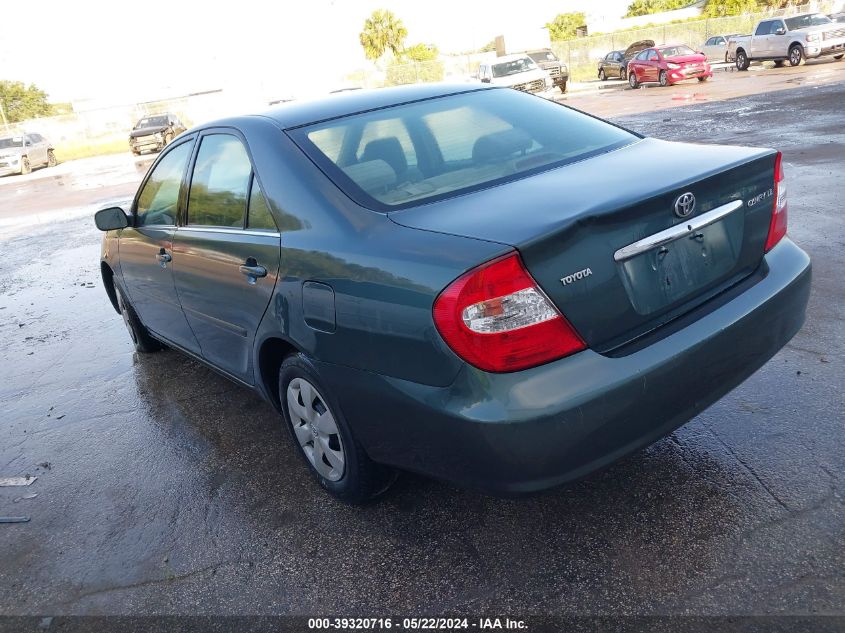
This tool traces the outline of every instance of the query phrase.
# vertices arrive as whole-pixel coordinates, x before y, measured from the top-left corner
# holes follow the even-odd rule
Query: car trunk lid
[[[391,213],[391,219],[405,226],[503,243],[515,247],[535,280],[591,347],[599,351],[611,351],[680,316],[751,274],[760,265],[771,216],[775,151],[764,149],[684,144],[645,139],[606,154],[467,195]],[[672,239],[632,251],[625,248],[672,229],[679,233]],[[676,202],[686,193],[695,195],[695,207],[686,218],[675,212]],[[697,220],[713,211],[720,216],[710,223]]]

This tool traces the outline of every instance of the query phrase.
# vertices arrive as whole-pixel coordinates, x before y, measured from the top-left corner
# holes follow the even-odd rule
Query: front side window
[[[523,177],[635,142],[638,137],[626,131],[555,103],[513,90],[499,89],[468,92],[356,114],[291,130],[289,134],[340,188],[360,204],[383,211],[403,208]],[[402,128],[415,132],[405,140],[414,151],[403,156],[409,168],[403,172],[388,158],[401,152],[402,141],[396,132],[400,123]],[[381,153],[356,153],[347,148],[358,148],[362,131],[370,127],[378,133],[367,144],[378,143]],[[410,156],[416,158],[416,168],[412,168]]]
[[[159,161],[140,192],[136,210],[136,226],[163,225],[175,225],[178,208],[179,193],[186,166],[191,153],[192,143],[187,142],[174,147]]]
[[[650,50],[648,54],[648,61],[657,61],[659,60],[659,56],[656,50]]]
[[[227,134],[210,134],[202,138],[193,173],[188,201],[188,224],[218,227],[243,228],[247,197],[252,170],[251,163],[245,148],[237,137]]]
[[[786,30],[783,22],[779,21],[773,21],[771,24],[770,34],[777,34],[778,30],[782,29]]]
[[[636,60],[643,61],[647,60],[650,51],[649,50],[645,50],[640,53],[636,56]]]

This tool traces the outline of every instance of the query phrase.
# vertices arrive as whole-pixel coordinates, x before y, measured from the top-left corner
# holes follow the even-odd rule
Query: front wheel
[[[47,167],[55,167],[58,163],[58,162],[53,151],[54,150],[48,150],[47,157]]]
[[[659,74],[659,82],[661,87],[665,87],[669,85],[668,75],[667,71],[663,70],[661,70]]]
[[[567,83],[568,82],[564,81],[563,82],[559,84],[559,86],[561,93],[566,93],[567,89]]]
[[[799,65],[803,59],[803,50],[801,46],[796,44],[792,46],[789,50],[789,61],[790,65],[794,67]]]
[[[125,325],[127,329],[136,351],[142,353],[150,353],[158,351],[162,349],[162,344],[152,337],[149,332],[140,320],[130,303],[124,297],[122,292],[119,287],[115,283],[115,290],[118,302],[118,306]]]
[[[600,69],[598,74],[598,78],[602,81],[606,81],[607,79],[606,73],[605,73],[604,69]]]
[[[729,63],[730,63],[729,54],[727,51],[725,54],[724,61],[726,64]]]
[[[845,54],[839,54],[833,56],[833,59],[837,60],[841,60],[844,56],[845,58]]]
[[[629,84],[632,89],[636,89],[639,85],[639,81],[638,80],[635,72],[631,71],[628,75],[628,82]]]
[[[348,503],[360,504],[385,491],[396,478],[395,471],[372,461],[354,437],[332,393],[320,379],[311,363],[302,354],[293,354],[283,360],[279,373],[278,389],[282,412],[294,440],[311,471],[323,488],[336,497]]]
[[[775,60],[774,62],[774,66],[777,68],[780,68],[784,66],[784,60]]]
[[[25,175],[30,174],[32,170],[31,163],[27,157],[22,157],[21,162],[20,174]]]
[[[620,70],[619,77],[622,81],[627,79],[627,72],[626,68],[622,67]]]
[[[736,62],[735,60],[736,68],[740,71],[744,71],[748,69],[750,62],[744,50],[739,50],[736,54]]]
[[[710,78],[706,76],[701,76],[703,77],[698,77],[698,81],[701,82],[705,82]]]

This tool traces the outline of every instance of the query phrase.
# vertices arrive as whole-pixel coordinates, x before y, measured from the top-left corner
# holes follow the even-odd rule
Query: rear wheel
[[[603,68],[599,70],[598,76],[601,81],[606,81],[607,79],[606,73],[605,72]]]
[[[20,171],[21,175],[25,175],[31,173],[32,169],[29,159],[26,157],[22,157],[21,162],[21,169]]]
[[[837,60],[841,60],[844,56],[845,58],[845,54],[839,54],[833,56],[833,59]]]
[[[750,62],[745,51],[741,49],[736,52],[736,62],[735,60],[736,68],[740,71],[744,71],[748,69]]]
[[[710,78],[706,76],[701,76],[703,77],[698,77],[698,81],[701,82],[705,82]]]
[[[53,167],[57,165],[58,163],[54,153],[53,150],[48,150],[47,157],[47,166],[49,167]]]
[[[635,71],[631,71],[628,75],[628,80],[629,84],[632,89],[636,89],[639,85],[639,82],[636,75]]]
[[[336,497],[348,503],[362,503],[386,490],[396,478],[395,471],[370,460],[363,448],[353,436],[331,391],[323,384],[311,363],[302,354],[293,354],[284,359],[280,368],[278,387],[282,412],[295,442],[313,474],[323,488]]]
[[[118,306],[131,339],[136,350],[141,353],[150,353],[158,351],[162,349],[162,344],[152,337],[147,329],[142,323],[129,302],[124,297],[119,287],[115,283],[115,290],[118,302]]]
[[[659,82],[662,87],[665,87],[669,85],[668,73],[664,70],[661,70],[659,74]]]
[[[784,66],[784,60],[775,60],[774,62],[774,66],[777,68],[780,68]]]
[[[803,49],[800,45],[796,44],[789,49],[789,61],[790,65],[794,67],[799,65],[803,59]]]

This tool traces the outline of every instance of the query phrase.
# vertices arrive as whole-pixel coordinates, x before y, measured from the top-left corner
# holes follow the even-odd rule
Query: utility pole
[[[3,106],[3,103],[1,99],[0,102],[0,117],[2,117],[3,125],[4,125],[4,129],[8,131],[8,123]]]

